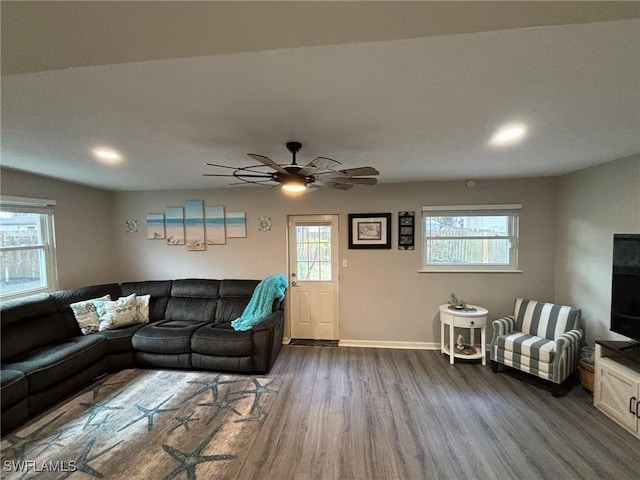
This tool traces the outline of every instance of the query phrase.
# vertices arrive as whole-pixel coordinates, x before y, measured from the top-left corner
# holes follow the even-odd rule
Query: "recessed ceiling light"
[[[95,158],[103,162],[112,164],[119,163],[122,159],[122,155],[118,152],[112,149],[99,147],[92,150]]]
[[[509,126],[498,131],[491,139],[489,144],[496,146],[508,145],[516,142],[520,140],[525,136],[526,132],[526,128],[523,126]]]

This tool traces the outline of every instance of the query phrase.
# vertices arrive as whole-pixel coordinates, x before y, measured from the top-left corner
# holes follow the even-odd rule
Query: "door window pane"
[[[320,225],[306,226],[296,226],[297,278],[301,281],[332,281],[331,226]]]

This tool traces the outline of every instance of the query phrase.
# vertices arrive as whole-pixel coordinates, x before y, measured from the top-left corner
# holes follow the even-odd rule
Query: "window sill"
[[[503,269],[499,270],[493,269],[477,270],[453,269],[431,269],[427,270],[423,269],[419,269],[417,273],[524,273],[524,271],[518,269],[514,270],[510,269]]]

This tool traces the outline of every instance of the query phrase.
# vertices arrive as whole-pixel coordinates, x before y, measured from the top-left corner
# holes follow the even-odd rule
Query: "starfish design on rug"
[[[223,410],[230,411],[239,416],[243,416],[240,412],[232,406],[232,403],[236,402],[247,397],[245,396],[231,399],[230,396],[231,396],[228,392],[220,402],[215,401],[213,402],[198,403],[198,406],[209,406],[218,407],[214,413],[207,423],[207,425],[211,423],[216,416]]]
[[[136,405],[136,408],[142,412],[143,414],[139,417],[133,420],[118,430],[121,431],[143,419],[147,418],[148,423],[147,427],[149,432],[151,432],[153,428],[153,420],[155,415],[172,411],[179,410],[178,408],[162,409],[161,406],[172,398],[172,395],[153,408],[147,408],[140,405]]]
[[[183,426],[187,432],[188,430],[189,432],[189,422],[194,422],[200,420],[199,418],[192,418],[196,411],[192,411],[188,416],[184,417],[174,417],[178,422],[178,423],[174,428],[169,431],[172,432],[181,426]]]
[[[89,453],[90,453],[96,440],[94,437],[86,446],[75,462],[75,468],[66,472],[63,476],[62,476],[57,480],[62,480],[67,478],[76,472],[82,472],[96,478],[104,478],[104,474],[100,473],[88,464],[90,462],[98,458],[117,446],[123,441],[120,441],[97,454],[89,457]]]
[[[276,394],[280,390],[270,389],[269,386],[275,381],[273,380],[268,382],[263,385],[260,384],[257,378],[253,377],[252,380],[256,388],[252,390],[248,390],[232,392],[233,395],[239,395],[250,394],[255,395],[253,403],[251,408],[250,413],[254,411],[259,405],[262,395],[267,394]]]
[[[259,424],[259,428],[261,429],[267,417],[267,414],[261,406],[257,405],[256,408],[258,411],[258,416],[250,417],[243,418],[235,421],[234,423],[249,422],[256,422]],[[253,407],[252,410],[253,412]]]
[[[53,432],[50,437],[44,439],[37,447],[43,446],[42,447],[38,454],[40,455],[45,453],[49,448],[54,447],[64,447],[64,441],[73,436],[74,435],[70,435],[65,438],[64,434],[77,427],[76,426],[72,426],[68,427],[62,428]]]
[[[232,455],[202,455],[203,451],[218,432],[219,426],[208,436],[191,452],[184,452],[180,451],[175,448],[165,444],[161,445],[163,449],[176,460],[180,463],[175,469],[166,476],[164,480],[170,480],[176,478],[181,472],[186,472],[187,476],[187,480],[196,480],[196,466],[201,463],[235,459],[238,456]]]
[[[6,439],[9,442],[10,446],[6,448],[3,448],[3,456],[12,456],[17,460],[22,460],[24,457],[25,451],[27,447],[45,439],[50,434],[46,430],[49,425],[50,425],[66,413],[66,411],[61,413],[32,432],[24,437],[21,437],[15,434],[8,435]]]
[[[96,416],[102,412],[105,411],[121,410],[125,407],[114,407],[107,405],[107,402],[114,400],[114,399],[124,392],[121,391],[112,397],[104,400],[103,402],[95,403],[89,403],[81,402],[80,405],[84,406],[89,408],[89,413],[88,417],[83,426],[83,430],[91,426],[95,426],[100,427],[101,424],[95,424],[92,423]],[[102,424],[104,424],[105,419]]]
[[[217,374],[212,380],[208,381],[199,381],[197,380],[186,382],[190,384],[202,385],[202,387],[200,388],[190,396],[181,402],[184,403],[210,390],[212,393],[214,402],[218,402],[218,387],[225,384],[231,384],[241,382],[241,380],[222,380],[220,374]]]
[[[99,385],[96,386],[92,391],[92,399],[94,400],[98,398],[99,393],[102,388],[110,386],[114,386],[126,383],[127,382],[122,381],[121,382],[103,383]]]

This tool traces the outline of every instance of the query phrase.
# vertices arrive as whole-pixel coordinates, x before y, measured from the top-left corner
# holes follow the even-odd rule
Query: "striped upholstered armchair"
[[[577,366],[579,346],[584,333],[579,328],[580,310],[572,307],[518,298],[515,303],[514,314],[493,321],[494,330],[491,345],[491,364],[493,372],[497,374],[499,363],[514,368],[552,382],[553,397],[566,394],[566,387]]]

